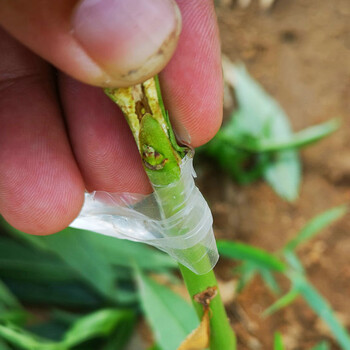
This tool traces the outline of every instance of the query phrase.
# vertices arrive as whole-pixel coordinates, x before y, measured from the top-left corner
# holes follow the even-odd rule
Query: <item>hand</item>
[[[18,229],[33,234],[49,234],[65,228],[78,214],[82,206],[84,190],[102,190],[112,192],[133,192],[146,193],[151,190],[130,131],[120,111],[104,94],[100,86],[130,86],[156,74],[165,66],[175,49],[181,21],[175,2],[171,0],[71,0],[52,1],[48,0],[0,0],[0,38],[0,212],[9,223]],[[212,138],[221,124],[222,106],[222,84],[219,40],[213,4],[208,0],[177,0],[182,17],[182,30],[175,54],[160,76],[165,101],[179,138],[196,147]],[[50,64],[58,68],[55,72]]]

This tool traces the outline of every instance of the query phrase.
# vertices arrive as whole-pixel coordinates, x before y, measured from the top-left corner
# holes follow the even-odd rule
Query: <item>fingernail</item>
[[[159,72],[167,63],[175,49],[181,26],[181,17],[177,6],[173,0],[82,0],[77,6],[72,17],[73,35],[87,53],[104,71],[112,79],[104,85],[128,86],[144,80]]]

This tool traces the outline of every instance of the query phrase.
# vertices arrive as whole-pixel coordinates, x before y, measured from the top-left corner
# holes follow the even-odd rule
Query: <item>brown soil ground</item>
[[[221,34],[223,52],[233,60],[243,61],[252,75],[278,100],[290,117],[294,130],[298,130],[336,116],[343,117],[341,131],[302,152],[303,178],[300,197],[295,203],[290,204],[277,197],[265,183],[261,182],[245,187],[239,187],[225,174],[202,164],[199,170],[199,185],[210,203],[214,215],[216,234],[218,238],[234,239],[261,247],[271,252],[278,249],[302,227],[309,219],[327,209],[349,201],[350,186],[350,2],[346,0],[280,0],[267,12],[260,9],[256,0],[248,8],[242,9],[226,0],[216,5]],[[276,299],[257,278],[227,307],[238,336],[239,349],[272,349],[273,333],[278,330],[283,334],[287,349],[309,349],[319,341],[325,339],[331,340],[330,333],[301,299],[286,309],[266,319],[261,318],[261,312]],[[346,326],[350,328],[350,221],[348,216],[325,231],[298,252],[307,269],[307,273],[314,286],[326,297]],[[229,262],[223,260],[218,267],[219,278],[227,279],[231,278]],[[288,282],[282,281],[284,288],[288,290]],[[334,350],[339,348],[332,342]]]

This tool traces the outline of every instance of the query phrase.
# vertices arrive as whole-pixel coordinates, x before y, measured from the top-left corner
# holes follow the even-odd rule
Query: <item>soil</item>
[[[299,199],[294,203],[288,203],[277,197],[266,183],[260,182],[244,187],[236,185],[229,176],[204,164],[200,164],[198,184],[213,209],[216,237],[249,243],[272,252],[277,250],[301,228],[312,217],[332,207],[349,201],[350,189],[350,6],[349,0],[279,0],[267,11],[261,10],[257,0],[253,1],[249,7],[242,9],[234,2],[226,1],[218,2],[217,8],[223,51],[231,60],[244,62],[249,71],[282,106],[287,113],[295,131],[338,116],[342,118],[342,128],[332,136],[301,152],[303,168],[303,180]],[[303,301],[298,299],[293,305],[266,319],[261,318],[261,312],[276,299],[259,279],[255,279],[227,308],[238,337],[238,349],[273,349],[273,332],[281,331],[287,349],[309,349],[319,341],[330,340],[333,349],[339,349],[333,341],[327,329]],[[298,252],[306,268],[309,279],[334,308],[346,326],[350,327],[350,215],[328,228]],[[218,267],[218,276],[225,280],[232,278],[230,263],[222,260]],[[283,288],[288,291],[288,283],[282,279]]]

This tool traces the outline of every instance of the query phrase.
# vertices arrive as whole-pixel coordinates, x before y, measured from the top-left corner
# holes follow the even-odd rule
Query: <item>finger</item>
[[[74,0],[47,1],[39,0],[0,0],[0,22],[10,33],[35,52],[53,64],[61,70],[81,81],[95,85],[116,87],[133,85],[154,75],[162,69],[170,58],[176,45],[181,25],[181,19],[177,6],[173,0],[84,0],[80,1]]]
[[[64,108],[71,141],[75,155],[88,190],[99,190],[111,192],[121,192],[144,193],[150,192],[151,188],[141,162],[137,147],[127,124],[121,112],[112,101],[110,101],[100,88],[92,87],[76,81],[65,75],[60,75],[59,83],[62,103]]]
[[[83,182],[71,152],[69,144],[56,100],[50,69],[47,64],[20,45],[0,29],[0,132],[0,212],[9,223],[18,229],[33,234],[46,234],[56,232],[67,226],[78,214],[82,205],[84,188]]]
[[[215,13],[212,1],[206,0],[195,0],[191,1],[177,0],[183,18],[182,31],[176,51],[169,63],[161,74],[161,82],[166,105],[169,110],[178,138],[196,147],[210,140],[218,130],[222,121],[222,114],[223,88],[220,51],[220,42]]]

